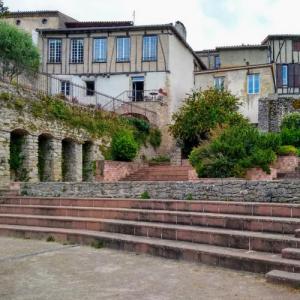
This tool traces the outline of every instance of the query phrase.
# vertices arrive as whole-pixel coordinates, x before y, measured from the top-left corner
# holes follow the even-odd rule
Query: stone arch
[[[131,117],[138,118],[136,119],[141,119],[148,122],[149,123],[150,123],[149,119],[145,115],[137,113],[124,113],[126,114],[122,114],[122,116],[130,118]]]
[[[76,166],[76,143],[73,139],[69,138],[66,138],[62,140],[62,179],[64,182],[68,182],[77,181],[76,174],[77,173]]]
[[[52,135],[47,133],[43,133],[39,135],[38,140],[38,172],[39,180],[43,182],[48,181],[54,181],[54,139]]]
[[[16,129],[10,132],[10,156],[9,160],[11,181],[28,181],[28,174],[29,173],[28,166],[28,157],[27,140],[27,136],[30,134],[26,130],[22,129]]]
[[[94,180],[95,170],[96,167],[94,159],[94,145],[92,141],[85,141],[82,145],[82,180],[85,181],[90,182]]]

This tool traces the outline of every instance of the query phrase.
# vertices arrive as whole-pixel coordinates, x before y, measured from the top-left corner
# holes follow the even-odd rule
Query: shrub
[[[204,91],[195,91],[186,101],[179,111],[172,116],[174,124],[170,126],[170,132],[177,140],[181,145],[183,149],[183,154],[188,155],[192,149],[194,147],[198,146],[203,140],[207,140],[209,137],[210,130],[221,124],[226,123],[236,124],[246,120],[237,112],[239,105],[238,99],[227,91],[212,89]]]
[[[248,124],[246,124],[226,128],[222,133],[210,142],[207,142],[194,149],[189,156],[190,163],[195,167],[199,177],[215,177],[219,178],[232,177],[239,177],[244,176],[246,169],[253,167],[260,167],[265,171],[269,173],[270,171],[269,166],[276,158],[276,154],[274,150],[279,148],[280,144],[280,138],[273,134],[260,133],[257,129]]]
[[[112,139],[111,146],[111,151],[112,157],[114,160],[125,161],[131,161],[136,157],[139,147],[133,136],[132,132],[128,130],[121,130],[114,135]]]
[[[147,133],[149,133],[150,127],[150,123],[145,120],[138,118],[133,117],[128,119],[129,124],[133,125],[137,129],[142,132]]]
[[[168,163],[170,162],[170,157],[165,156],[161,155],[159,156],[158,156],[149,160],[149,163],[152,164]]]
[[[281,136],[283,146],[284,145],[292,145],[298,148],[300,147],[300,130],[294,129],[283,128],[280,134]]]
[[[192,201],[193,200],[193,196],[190,192],[186,197],[185,199],[188,200]]]
[[[281,134],[282,144],[285,145],[292,145],[298,148],[300,147],[300,113],[292,113],[287,115],[283,118],[283,120],[281,126]]]
[[[157,149],[161,144],[162,136],[161,131],[157,128],[152,128],[150,131],[149,138],[149,142],[151,146],[153,146],[154,149]]]
[[[145,191],[141,194],[140,198],[143,199],[150,199],[151,198],[148,192],[149,191]]]
[[[287,115],[284,117],[281,125],[281,129],[285,129],[300,130],[300,113],[298,112],[294,112],[296,113],[291,113]]]
[[[288,155],[298,155],[298,149],[295,147],[291,145],[284,145],[280,147],[279,146],[278,152],[277,150],[278,155],[283,155],[281,156]]]

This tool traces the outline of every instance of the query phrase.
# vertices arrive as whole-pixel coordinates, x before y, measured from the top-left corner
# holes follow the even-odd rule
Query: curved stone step
[[[162,223],[155,223],[105,219],[87,218],[60,216],[19,215],[8,214],[6,215],[0,215],[0,224],[15,225],[23,225],[30,226],[66,228],[71,229],[91,230],[125,234],[137,236],[151,237],[163,239],[185,241],[197,243],[213,245],[225,247],[274,253],[281,253],[282,249],[290,247],[296,248],[300,248],[300,240],[291,235],[274,234],[223,229],[218,228],[168,224]]]
[[[192,200],[163,200],[151,199],[147,200],[141,199],[127,199],[122,198],[118,199],[106,198],[79,198],[37,197],[2,197],[0,200],[0,204],[13,205],[26,205],[49,206],[61,206],[94,207],[121,208],[146,209],[153,210],[185,211],[196,212],[218,213],[225,214],[234,214],[260,216],[289,217],[300,218],[300,204],[270,203],[248,202],[222,201]]]
[[[292,247],[294,248],[286,248],[282,250],[282,257],[284,258],[300,260],[300,249],[298,249],[297,249],[298,247]],[[300,248],[300,245],[299,247],[299,248]]]
[[[270,282],[275,283],[286,284],[296,288],[300,288],[300,274],[298,273],[289,272],[278,270],[272,270],[266,274],[267,281]]]
[[[274,269],[300,273],[300,262],[283,258],[279,255],[221,247],[186,242],[165,240],[161,239],[132,236],[122,234],[69,229],[24,226],[0,225],[0,235],[31,238],[44,239],[51,236],[57,241],[91,245],[92,243],[101,246],[135,252],[148,254],[173,259],[178,259],[235,269],[240,270],[261,273],[266,273]]]
[[[118,219],[136,221],[155,222],[175,224],[203,226],[224,228],[238,230],[269,232],[287,234],[294,234],[296,229],[300,228],[300,218],[265,217],[261,216],[236,215],[232,214],[203,213],[199,212],[166,211],[162,210],[129,209],[127,208],[108,208],[102,207],[92,208],[88,207],[40,206],[6,205],[0,205],[0,213],[5,214],[15,214],[65,216],[89,217],[107,219]]]

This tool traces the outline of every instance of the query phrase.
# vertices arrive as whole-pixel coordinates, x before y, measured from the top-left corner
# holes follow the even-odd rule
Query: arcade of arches
[[[18,181],[31,182],[43,182],[62,181],[69,182],[94,181],[99,174],[102,170],[97,167],[102,165],[103,157],[99,148],[101,141],[97,139],[93,139],[86,131],[70,128],[57,121],[50,122],[40,119],[36,119],[31,116],[24,113],[20,116],[19,112],[1,107],[0,112],[0,187],[4,187],[8,186],[10,182]]]

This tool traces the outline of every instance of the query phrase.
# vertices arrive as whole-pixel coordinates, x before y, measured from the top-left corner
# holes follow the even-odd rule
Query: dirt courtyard
[[[100,299],[127,300],[145,300],[204,299],[246,299],[293,300],[300,299],[300,292],[284,286],[270,284],[265,281],[264,276],[203,265],[170,260],[150,256],[105,249],[98,249],[80,246],[62,245],[54,242],[50,242],[0,237],[0,300],[33,300],[37,299],[70,300]]]

